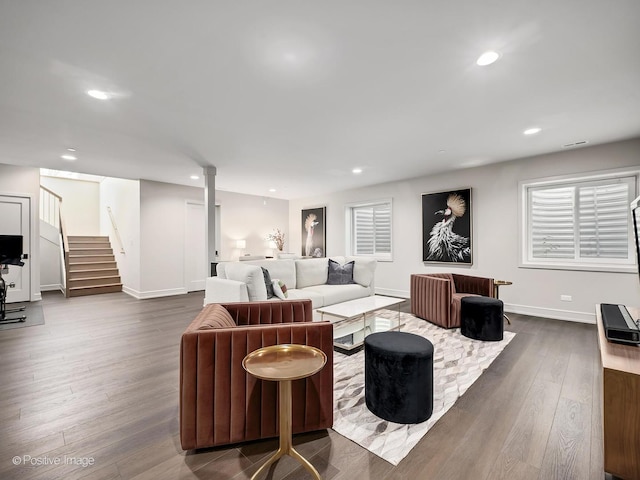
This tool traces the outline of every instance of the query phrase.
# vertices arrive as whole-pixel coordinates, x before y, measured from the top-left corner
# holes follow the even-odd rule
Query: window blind
[[[353,207],[353,251],[355,255],[366,255],[391,254],[391,203],[381,204]]]
[[[630,177],[603,181],[578,183],[554,187],[530,187],[529,192],[529,237],[532,259],[564,259],[579,260],[598,259],[628,259],[630,255],[629,242],[629,200],[634,192],[634,179]]]

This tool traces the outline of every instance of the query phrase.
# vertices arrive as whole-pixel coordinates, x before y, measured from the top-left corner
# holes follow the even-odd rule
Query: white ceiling
[[[225,0],[0,0],[0,162],[120,177],[203,185],[188,178],[207,165],[217,166],[219,189],[283,198],[295,198],[561,150],[564,144],[587,140],[590,145],[640,136],[640,0],[446,1],[329,0],[320,2]],[[477,67],[475,59],[489,48],[501,52],[501,59],[489,67]],[[111,91],[115,98],[102,102],[85,94],[91,88]],[[67,147],[76,147],[78,160],[70,162],[59,159]],[[536,136],[524,136],[521,131],[534,125],[544,129]],[[355,166],[364,169],[360,176],[350,173]]]

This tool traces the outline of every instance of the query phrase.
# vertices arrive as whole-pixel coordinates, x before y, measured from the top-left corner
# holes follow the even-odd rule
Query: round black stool
[[[461,298],[461,334],[472,339],[486,341],[499,341],[503,339],[503,302],[498,299],[482,296],[467,296]]]
[[[433,344],[426,338],[406,332],[391,331],[370,334],[364,340],[365,364],[365,402],[370,411],[380,418],[397,423],[420,423],[431,417],[433,409]]]

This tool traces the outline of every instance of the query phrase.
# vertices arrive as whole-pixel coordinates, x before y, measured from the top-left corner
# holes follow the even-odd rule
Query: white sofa
[[[374,278],[377,261],[371,257],[329,257],[341,265],[354,259],[353,284],[339,285],[328,285],[328,258],[292,259],[271,259],[237,262],[222,262],[217,265],[217,276],[207,278],[206,283],[204,304],[226,302],[239,302],[267,300],[267,291],[261,266],[268,270],[271,278],[283,281],[287,287],[288,299],[311,299],[313,309],[363,297],[374,295]],[[273,300],[280,300],[275,296]]]

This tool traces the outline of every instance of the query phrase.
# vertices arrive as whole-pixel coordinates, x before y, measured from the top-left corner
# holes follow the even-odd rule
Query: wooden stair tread
[[[122,283],[109,283],[111,284],[107,284],[95,285],[87,286],[69,287],[71,291],[72,290],[79,290],[92,289],[96,289],[108,287],[122,287]]]
[[[69,280],[73,282],[73,281],[77,281],[81,280],[85,282],[88,280],[103,280],[106,278],[120,278],[120,275],[102,275],[104,276],[94,277],[70,278]]]

